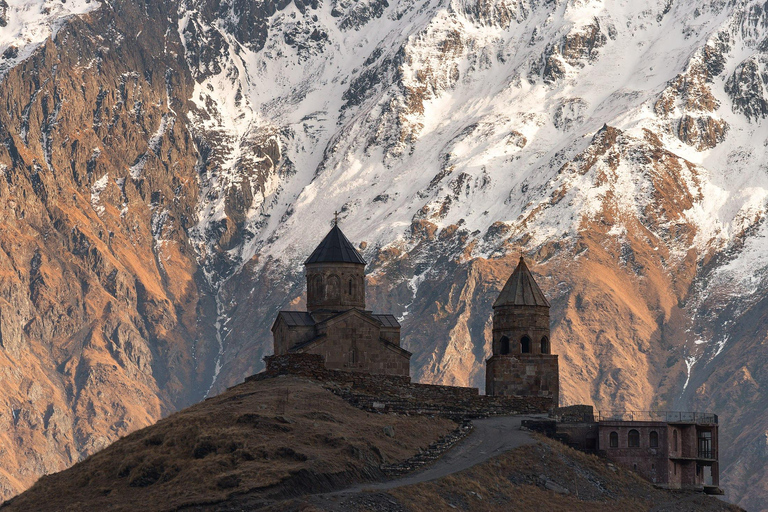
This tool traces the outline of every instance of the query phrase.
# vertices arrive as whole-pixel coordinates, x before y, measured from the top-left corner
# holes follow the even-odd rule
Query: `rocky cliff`
[[[766,8],[754,0],[661,0],[632,5],[615,0],[360,1],[326,0],[137,2],[129,0],[67,2],[8,0],[0,3],[0,171],[2,298],[0,302],[0,482],[5,496],[177,408],[222,390],[261,368],[261,357],[271,352],[270,324],[277,310],[303,304],[302,261],[326,231],[333,212],[339,210],[346,235],[359,244],[369,264],[369,304],[402,318],[405,347],[414,353],[414,376],[422,381],[482,385],[492,302],[522,249],[553,305],[553,350],[561,355],[562,399],[609,409],[707,409],[722,415],[723,479],[731,500],[759,511],[766,495],[766,305],[766,170]]]

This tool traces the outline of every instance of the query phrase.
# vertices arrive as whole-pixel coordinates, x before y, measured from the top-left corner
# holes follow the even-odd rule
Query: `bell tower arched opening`
[[[521,353],[526,354],[531,352],[531,341],[530,337],[524,335],[521,339],[520,343],[521,349]]]
[[[507,336],[503,336],[500,341],[500,354],[502,355],[506,355],[510,353],[510,341],[508,337]]]

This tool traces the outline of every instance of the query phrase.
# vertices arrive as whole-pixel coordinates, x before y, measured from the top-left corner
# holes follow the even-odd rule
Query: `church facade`
[[[280,311],[272,327],[275,355],[294,353],[308,353],[323,356],[326,369],[363,372],[374,374],[409,376],[411,353],[400,347],[400,325],[394,316],[389,314],[375,314],[365,308],[365,261],[336,224],[306,261],[305,266],[307,289],[307,311]]]
[[[518,265],[506,283],[493,306],[492,355],[486,362],[486,395],[538,396],[552,397],[555,407],[559,402],[559,377],[558,356],[551,353],[549,303],[534,279],[522,255]]]

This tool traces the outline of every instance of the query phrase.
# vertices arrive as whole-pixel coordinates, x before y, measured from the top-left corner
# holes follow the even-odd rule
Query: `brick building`
[[[610,414],[598,421],[599,448],[601,453],[610,459],[632,469],[658,486],[673,489],[701,490],[715,494],[722,493],[719,488],[718,435],[718,417],[713,414],[672,412],[661,413],[647,412]]]
[[[590,453],[596,453],[632,470],[661,488],[704,491],[709,494],[724,494],[719,487],[719,453],[718,418],[716,414],[672,411],[666,412],[653,411],[639,412],[594,412],[592,407],[585,404],[552,409],[549,419],[524,420],[523,425],[529,429],[539,431],[572,447]]]
[[[345,370],[377,374],[409,376],[411,353],[400,347],[400,325],[393,315],[385,314],[375,314],[365,309],[365,261],[336,224],[305,262],[307,289],[307,311],[280,311],[272,327],[275,355],[294,353],[316,354],[322,356],[328,370]]]
[[[486,362],[486,395],[542,396],[552,397],[554,405],[558,405],[559,395],[559,379],[558,356],[551,353],[549,304],[543,293],[536,283],[522,256],[518,265],[506,283],[493,306],[492,355]]]

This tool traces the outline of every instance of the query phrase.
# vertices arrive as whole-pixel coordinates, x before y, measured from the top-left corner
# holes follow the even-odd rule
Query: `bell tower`
[[[305,262],[307,286],[307,311],[314,315],[333,314],[351,309],[365,310],[365,285],[364,272],[366,263],[335,222],[334,226]]]
[[[492,355],[486,362],[486,395],[552,396],[554,406],[558,406],[559,394],[559,379],[558,356],[551,353],[549,303],[534,279],[522,255],[517,266],[503,288],[493,306]]]

